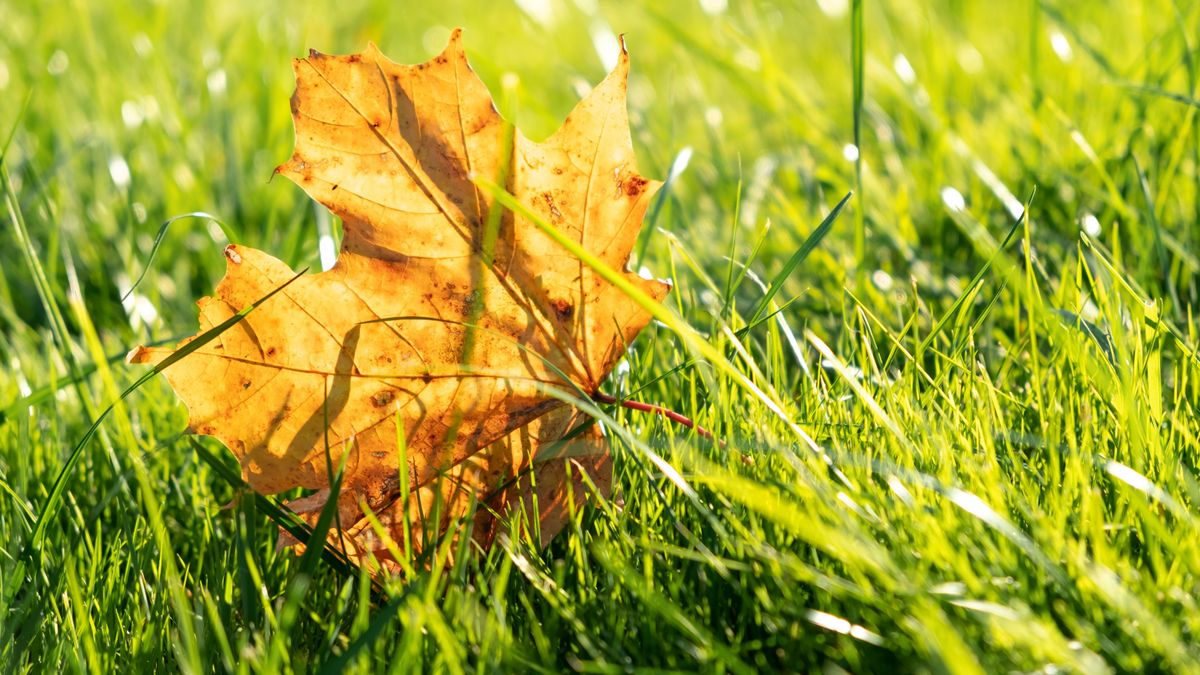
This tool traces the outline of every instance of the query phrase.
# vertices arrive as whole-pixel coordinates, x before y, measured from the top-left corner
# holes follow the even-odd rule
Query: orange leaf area
[[[190,413],[189,431],[216,437],[237,456],[249,485],[268,495],[300,487],[317,491],[291,505],[313,523],[327,498],[331,467],[345,466],[338,505],[343,544],[354,560],[392,564],[405,517],[419,529],[443,531],[476,501],[475,538],[489,542],[499,517],[517,507],[540,519],[543,542],[555,535],[592,485],[605,494],[612,480],[608,445],[597,424],[556,443],[586,419],[559,398],[592,395],[651,316],[527,220],[502,208],[471,179],[504,177],[505,187],[524,205],[613,268],[624,271],[651,197],[660,184],[637,173],[626,111],[628,56],[572,111],[561,128],[543,143],[531,142],[506,124],[464,54],[458,30],[443,53],[424,64],[392,63],[373,46],[350,56],[311,55],[294,63],[297,86],[291,102],[297,142],[293,156],[277,169],[343,220],[344,238],[336,265],[326,272],[301,276],[221,335],[163,371]],[[199,301],[201,331],[218,325],[293,278],[293,269],[265,252],[234,244],[226,248],[227,269],[213,296]],[[660,300],[670,286],[625,272],[628,281]],[[154,364],[172,354],[171,349],[137,348],[130,362]],[[401,500],[403,476],[412,491]]]

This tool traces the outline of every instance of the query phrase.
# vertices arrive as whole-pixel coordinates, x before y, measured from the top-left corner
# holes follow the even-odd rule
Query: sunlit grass
[[[807,2],[788,6],[680,2],[624,4],[372,3],[24,3],[0,2],[0,137],[5,175],[0,220],[0,586],[0,661],[13,670],[318,670],[622,670],[634,667],[717,670],[1039,670],[1194,670],[1198,651],[1200,384],[1197,322],[1200,221],[1200,6],[1190,3]],[[410,581],[375,584],[335,560],[276,551],[277,503],[241,491],[234,462],[217,444],[180,435],[186,414],[159,377],[119,402],[120,393],[145,372],[122,363],[130,346],[194,333],[194,301],[213,288],[228,239],[270,251],[295,268],[319,268],[318,235],[337,227],[293,185],[269,177],[292,148],[290,59],[309,48],[350,53],[372,39],[395,60],[414,63],[441,49],[452,26],[464,25],[470,59],[492,90],[513,71],[515,123],[534,139],[550,134],[586,86],[600,80],[622,32],[632,52],[631,116],[642,173],[669,180],[632,264],[676,282],[661,321],[646,329],[604,391],[670,407],[712,430],[723,446],[659,418],[611,406],[594,407],[615,440],[614,498],[583,511],[546,550],[525,534],[470,554],[449,539]],[[149,261],[162,222],[198,211],[213,215],[174,221]],[[856,187],[842,214],[825,220]]]

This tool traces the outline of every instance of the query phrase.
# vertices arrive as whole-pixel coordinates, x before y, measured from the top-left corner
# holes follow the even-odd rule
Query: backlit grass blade
[[[852,192],[845,195],[789,258],[780,271],[771,281],[766,292],[750,315],[749,323],[753,324],[759,321],[769,307],[771,302],[793,272],[817,247],[830,231],[838,216],[853,194]]]
[[[167,233],[169,227],[174,223],[180,220],[192,218],[205,219],[218,225],[225,237],[228,243],[239,243],[236,235],[230,226],[221,219],[209,213],[201,211],[197,211],[171,217],[161,225],[155,237],[152,248],[141,273],[122,297],[122,302],[129,298],[140,285],[150,270]]]

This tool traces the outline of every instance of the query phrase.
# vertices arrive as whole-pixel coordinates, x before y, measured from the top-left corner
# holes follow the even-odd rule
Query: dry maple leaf
[[[566,482],[566,462],[606,492],[611,472],[606,442],[596,427],[552,447],[581,416],[549,392],[593,394],[651,315],[528,221],[505,210],[490,238],[487,223],[495,201],[471,179],[507,175],[507,189],[520,201],[615,270],[624,270],[656,183],[636,171],[626,109],[627,53],[549,139],[538,144],[507,128],[485,87],[467,63],[457,29],[443,54],[413,67],[390,62],[373,44],[360,54],[333,56],[314,53],[293,63],[298,85],[291,101],[297,144],[292,158],[277,169],[343,219],[343,248],[333,269],[297,279],[223,334],[164,371],[168,381],[190,409],[189,431],[219,438],[240,460],[246,480],[256,491],[272,494],[298,487],[319,490],[292,505],[313,520],[328,496],[329,468],[346,464],[338,506],[351,557],[390,559],[388,543],[363,515],[367,505],[396,543],[404,514],[427,517],[435,500],[443,503],[441,527],[465,511],[473,496],[484,502],[475,534],[492,532],[491,513],[533,505],[530,482],[510,480],[534,467],[543,537],[562,527],[570,493],[578,500],[583,486]],[[264,252],[233,244],[226,249],[227,271],[213,295],[199,301],[201,330],[215,326],[292,279],[293,269]],[[412,500],[400,504],[399,439],[403,436]],[[625,272],[626,279],[657,300],[670,286]],[[173,350],[138,348],[130,362],[158,363]]]

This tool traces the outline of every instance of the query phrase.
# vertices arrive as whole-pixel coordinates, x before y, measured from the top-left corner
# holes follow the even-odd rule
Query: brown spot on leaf
[[[640,195],[645,190],[648,180],[638,175],[632,175],[624,181],[623,186],[626,195],[632,198]]]
[[[551,305],[559,319],[564,321],[568,320],[573,316],[574,310],[574,306],[568,301],[564,299],[556,299],[551,301]]]

